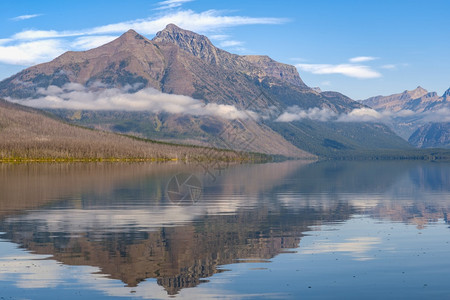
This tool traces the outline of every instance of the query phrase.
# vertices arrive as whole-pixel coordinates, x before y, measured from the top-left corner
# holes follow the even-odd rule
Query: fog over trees
[[[153,159],[160,160],[178,159],[183,160],[227,160],[240,161],[250,159],[249,155],[231,151],[171,144],[158,142],[84,128],[67,124],[56,119],[40,111],[7,102],[0,99],[0,160],[6,161],[11,160],[35,159],[42,160],[52,159],[75,160],[112,160],[116,159],[149,160]]]

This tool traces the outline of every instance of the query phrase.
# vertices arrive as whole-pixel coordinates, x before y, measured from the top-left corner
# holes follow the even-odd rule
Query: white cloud
[[[13,41],[14,40],[10,38],[6,38],[4,39],[0,39],[0,45],[2,45]]]
[[[290,107],[278,117],[275,121],[280,122],[288,122],[297,121],[303,119],[308,119],[322,121],[328,121],[336,117],[338,115],[333,111],[326,108],[319,108],[317,107],[306,110],[302,110],[302,109],[295,105],[295,106]]]
[[[76,31],[34,30],[28,30],[20,32],[12,36],[12,40],[31,40],[47,38],[57,38],[81,36],[92,35],[100,35],[116,33],[123,33],[130,29],[133,29],[142,34],[147,35],[151,35],[161,30],[168,24],[172,23],[182,28],[198,32],[211,32],[219,29],[244,25],[267,24],[280,24],[286,22],[286,19],[274,18],[258,18],[243,16],[230,16],[222,15],[220,11],[210,10],[198,13],[191,10],[186,10],[169,13],[153,18],[141,19],[111,24],[105,25],[83,30]]]
[[[199,100],[187,96],[163,93],[151,88],[146,88],[134,93],[126,93],[133,87],[129,86],[122,89],[112,88],[94,92],[88,91],[87,88],[79,84],[72,83],[66,85],[61,88],[56,86],[50,86],[47,88],[40,88],[37,92],[43,96],[39,98],[30,98],[25,100],[21,100],[20,103],[33,107],[44,108],[57,108],[95,110],[115,110],[138,111],[164,112],[178,114],[185,114],[201,116],[204,115],[215,116],[227,119],[237,119],[258,118],[258,115],[252,111],[242,111],[231,105],[211,103],[206,104]],[[17,102],[17,100],[9,98],[10,101]]]
[[[210,10],[198,13],[191,10],[185,10],[166,14],[157,18],[151,18],[124,22],[97,27],[87,31],[88,34],[99,34],[124,32],[131,28],[142,34],[154,34],[158,31],[164,28],[167,24],[172,23],[182,28],[198,32],[211,32],[219,29],[244,25],[265,24],[280,24],[286,22],[286,19],[274,18],[258,18],[243,16],[230,16],[222,15],[220,11],[214,10]]]
[[[364,107],[362,108],[357,108],[346,114],[341,114],[337,120],[337,121],[342,122],[375,122],[390,123],[396,118],[403,117],[407,117],[415,115],[420,116],[422,113],[417,113],[413,111],[406,109],[394,112],[389,110],[381,111],[377,111],[371,108]]]
[[[230,40],[226,40],[228,41],[224,41],[220,43],[220,47],[224,47],[224,48],[228,47],[232,47],[239,46],[243,44],[244,43],[240,41]]]
[[[109,35],[102,35],[100,36],[85,36],[75,39],[75,41],[71,43],[71,47],[76,49],[85,50],[86,50],[98,47],[107,43],[110,42],[118,37],[119,36]]]
[[[296,65],[301,71],[309,72],[315,74],[341,74],[350,77],[361,79],[377,78],[382,76],[380,73],[372,69],[368,66],[363,65],[347,64],[340,64],[336,65],[328,64],[298,64]]]
[[[230,37],[229,35],[225,35],[219,34],[217,35],[211,35],[209,38],[213,40],[221,41],[229,39]]]
[[[359,57],[354,57],[349,59],[350,62],[353,63],[357,63],[371,61],[378,59],[378,57],[366,56],[357,56]]]
[[[407,109],[403,109],[399,111],[398,111],[394,113],[393,111],[392,114],[395,117],[407,117],[417,114],[417,113],[411,110]]]
[[[304,119],[308,119],[320,121],[347,122],[380,122],[389,124],[394,119],[400,117],[408,117],[413,115],[422,116],[424,114],[416,113],[410,110],[403,110],[395,112],[389,110],[380,112],[368,107],[357,108],[347,113],[341,113],[339,114],[327,108],[311,108],[307,110],[303,110],[297,106],[290,106],[274,121],[281,122],[287,122],[298,121]],[[446,120],[450,121],[450,109],[443,109],[439,111],[428,115],[430,119],[437,120],[442,120],[441,122]]]
[[[350,113],[346,114],[342,114],[338,119],[338,121],[345,122],[368,122],[379,121],[385,117],[380,113],[373,109],[369,108],[359,108],[351,111]]]
[[[62,41],[53,39],[44,40],[19,43],[15,45],[7,46],[0,46],[0,62],[2,63],[18,65],[29,65],[50,60],[63,53],[68,50],[64,45]]]
[[[382,65],[381,68],[390,70],[395,69],[398,67],[394,64],[385,64],[387,65]]]
[[[26,30],[19,32],[8,38],[0,38],[0,62],[10,64],[30,65],[50,60],[68,50],[85,50],[108,42],[116,36],[132,28],[143,35],[152,35],[161,30],[169,23],[174,23],[182,28],[198,32],[213,32],[226,28],[246,25],[265,24],[280,24],[288,21],[285,19],[264,17],[259,18],[244,16],[230,16],[221,11],[211,10],[200,12],[189,10],[177,10],[155,15],[148,18],[133,20],[84,29],[68,31],[46,30]],[[228,40],[229,36],[221,35],[216,35],[217,39],[222,39],[227,47],[241,45],[239,41]],[[170,0],[160,2],[159,5],[177,5],[188,1],[182,1]]]
[[[70,37],[83,35],[83,33],[82,32],[70,31],[63,31],[59,32],[54,30],[26,30],[15,34],[10,38],[14,41],[15,40],[21,41],[22,40],[29,41],[43,39],[50,39],[55,38]]]
[[[167,0],[159,2],[156,4],[160,6],[155,10],[160,10],[176,8],[181,6],[185,3],[191,2],[194,0]]]
[[[11,20],[16,21],[26,20],[29,19],[41,16],[41,14],[31,14],[27,15],[23,15],[12,18],[11,19]]]
[[[330,74],[339,74],[350,77],[361,79],[379,78],[383,75],[370,67],[359,63],[366,62],[378,59],[378,57],[366,56],[359,56],[348,59],[350,63],[336,64],[308,64],[302,63],[296,65],[299,69],[303,71],[321,75]]]
[[[424,116],[425,114],[424,121],[429,122],[450,122],[450,109],[449,107],[445,107],[435,111],[426,112],[425,111]]]
[[[216,34],[218,35],[211,35],[210,38],[211,40],[215,40],[220,42],[219,45],[221,47],[225,47],[223,48],[230,47],[235,47],[243,45],[243,42],[230,39],[231,37],[228,35],[220,34]],[[236,48],[242,50],[247,50],[244,48]]]

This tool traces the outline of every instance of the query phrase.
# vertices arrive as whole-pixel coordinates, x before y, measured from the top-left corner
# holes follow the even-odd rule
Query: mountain
[[[442,97],[443,97],[444,101],[449,102],[450,102],[450,88],[446,90]]]
[[[413,90],[387,96],[376,96],[360,102],[381,112],[393,113],[391,124],[392,129],[398,134],[408,140],[412,144],[419,148],[440,147],[447,147],[450,142],[449,136],[448,117],[450,110],[450,88],[442,96],[438,96],[437,92],[429,92],[420,86]]]
[[[443,123],[428,123],[418,128],[409,138],[409,142],[417,147],[422,148],[435,148],[437,147],[450,148],[450,122],[445,122]]]
[[[359,138],[345,135],[342,131],[329,130],[328,140],[332,140],[331,144],[323,140],[318,141],[305,138],[294,144],[289,141],[292,132],[280,131],[273,120],[279,115],[291,107],[305,110],[319,108],[338,114],[344,114],[365,106],[337,92],[323,92],[308,87],[301,79],[295,67],[277,62],[267,56],[251,55],[239,56],[215,47],[207,37],[170,24],[150,40],[131,29],[112,42],[91,50],[79,52],[67,52],[50,62],[34,66],[0,82],[0,95],[23,104],[32,99],[41,98],[57,88],[68,93],[75,92],[73,83],[78,84],[90,92],[115,88],[130,93],[149,88],[168,94],[185,95],[209,104],[234,106],[238,111],[251,111],[258,116],[236,120],[232,120],[216,116],[178,113],[138,111],[125,113],[106,111],[68,110],[52,110],[68,122],[150,138],[172,141],[297,157],[313,157],[307,151],[317,148],[317,143],[326,149],[337,140],[349,140],[354,148],[365,149]],[[366,135],[376,131],[384,146],[386,141],[397,140],[388,147],[406,146],[394,133],[378,124],[359,125],[353,123],[359,134]],[[308,122],[308,126],[318,131],[322,130],[323,122]],[[377,148],[384,147],[373,143]],[[370,131],[363,131],[370,126]]]
[[[62,87],[68,83],[79,83],[94,90],[100,87],[109,88],[134,85],[134,90],[151,87],[166,93],[185,95],[208,102],[232,104],[240,104],[247,108],[249,99],[256,101],[251,107],[256,111],[262,110],[275,103],[283,107],[294,104],[304,108],[320,106],[330,108],[335,111],[343,111],[362,106],[356,102],[350,103],[336,99],[332,101],[311,89],[304,84],[294,66],[279,63],[266,56],[241,56],[229,53],[214,46],[207,37],[180,28],[170,23],[165,29],[157,33],[153,40],[149,40],[131,29],[114,41],[94,49],[80,52],[67,52],[50,62],[31,67],[5,80],[0,83],[0,96],[20,99],[37,96],[39,88],[46,88],[51,85]],[[260,97],[262,90],[266,93],[269,99]]]
[[[395,112],[402,110],[411,110],[415,112],[422,112],[435,109],[441,107],[447,103],[446,98],[444,98],[445,94],[441,97],[438,96],[436,92],[429,92],[421,87],[419,85],[416,89],[409,91],[405,90],[404,92],[387,96],[378,96],[369,98],[360,102],[377,110],[389,110]]]
[[[206,149],[160,143],[147,140],[141,140],[112,133],[98,131],[71,125],[62,122],[41,111],[8,102],[0,98],[0,160],[10,161],[27,159],[48,160],[90,160],[113,159],[124,159],[163,160],[179,158],[198,159],[204,159],[206,152],[209,157],[213,156],[221,159],[240,160],[246,157],[234,152],[228,152]]]
[[[390,157],[402,158],[410,150],[411,146],[404,140],[400,138],[387,126],[383,124],[363,123],[333,122],[317,122],[309,120],[286,122],[274,122],[271,127],[282,135],[293,144],[311,153],[314,153],[320,157],[336,159],[353,159],[380,158],[384,159]]]

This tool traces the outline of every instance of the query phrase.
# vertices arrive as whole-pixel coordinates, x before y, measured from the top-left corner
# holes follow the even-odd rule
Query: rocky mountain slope
[[[392,114],[391,126],[396,133],[408,140],[412,144],[418,147],[424,148],[435,147],[447,147],[450,142],[450,133],[448,123],[450,116],[450,88],[440,97],[436,92],[429,92],[420,86],[413,90],[387,96],[376,96],[360,102],[375,109],[380,112],[385,113]]]
[[[437,147],[450,148],[450,122],[446,122],[444,123],[428,123],[418,128],[410,137],[408,141],[413,145],[422,148],[430,148]]]
[[[91,113],[84,111],[59,111],[61,116],[70,122],[78,120],[85,125],[147,137],[201,144],[251,151],[299,157],[311,157],[303,150],[315,148],[302,146],[311,142],[307,139],[295,145],[288,141],[284,131],[275,131],[271,121],[288,108],[294,106],[302,109],[321,108],[339,115],[364,106],[341,94],[334,92],[321,92],[310,88],[303,83],[295,67],[277,62],[266,56],[241,56],[229,53],[214,46],[207,37],[170,24],[151,40],[131,30],[112,42],[91,50],[80,52],[68,52],[50,62],[28,68],[0,83],[0,96],[20,102],[43,97],[57,87],[68,93],[77,92],[74,88],[74,82],[91,92],[116,88],[131,93],[147,88],[155,89],[163,93],[189,96],[206,104],[233,105],[237,110],[254,112],[258,116],[236,120],[231,120],[215,116],[197,116],[184,113],[149,113],[149,122],[136,126],[137,115],[143,111],[131,113],[131,118],[123,119],[109,112]],[[387,134],[390,139],[401,139],[382,128],[380,137]],[[341,133],[337,130],[330,139],[337,140],[341,138]],[[315,121],[310,125],[320,131],[322,126]],[[376,132],[380,127],[369,125]],[[240,132],[238,137],[229,131]],[[217,134],[223,134],[218,143]],[[71,118],[76,114],[80,118]]]

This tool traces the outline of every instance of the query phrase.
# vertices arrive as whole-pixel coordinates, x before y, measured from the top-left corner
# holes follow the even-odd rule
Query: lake
[[[0,297],[7,299],[149,299],[181,298],[206,299],[214,298],[247,299],[269,298],[274,299],[362,299],[411,299],[450,298],[450,164],[403,161],[355,162],[326,162],[287,161],[278,163],[247,165],[204,165],[173,163],[24,164],[0,166]]]

